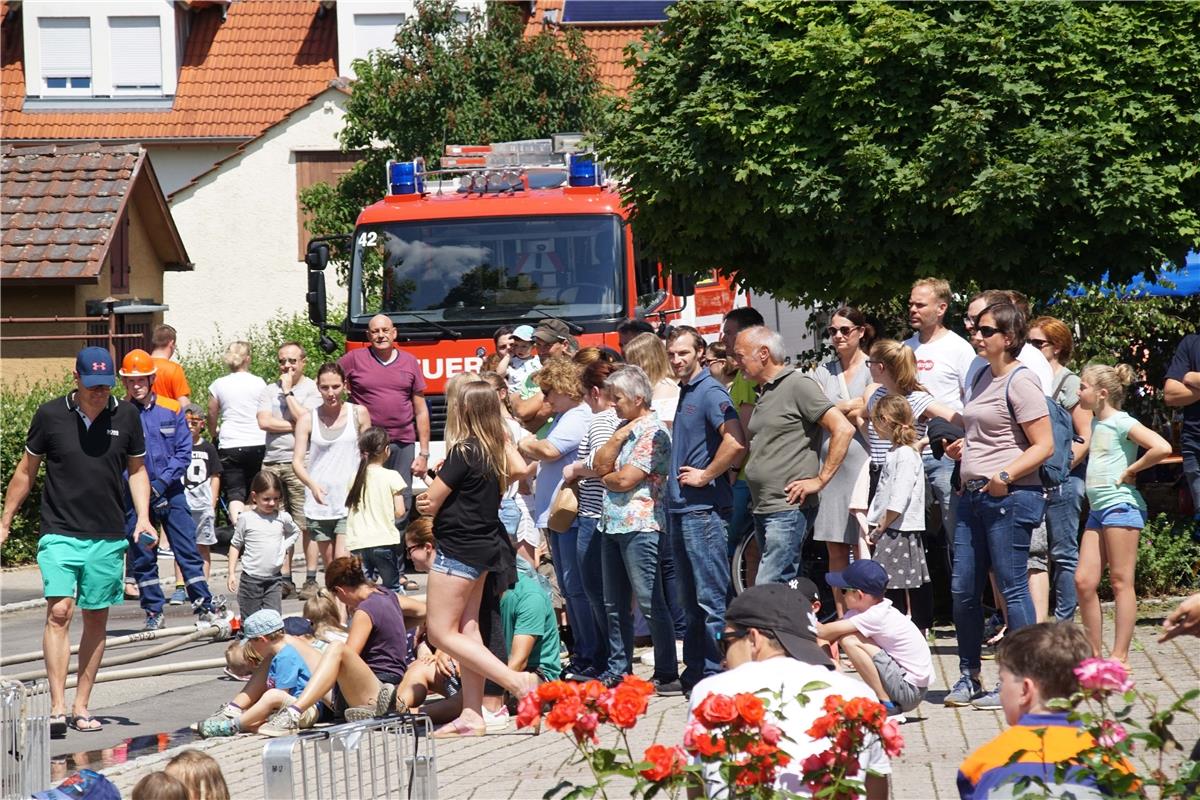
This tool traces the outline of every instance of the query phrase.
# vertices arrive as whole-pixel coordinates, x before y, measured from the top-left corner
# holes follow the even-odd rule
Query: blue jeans
[[[607,621],[604,603],[604,576],[602,564],[602,533],[596,530],[600,519],[581,516],[577,517],[577,533],[576,546],[577,560],[585,594],[593,617],[600,652],[596,666],[601,672],[607,661],[607,636],[603,635],[607,625]]]
[[[786,583],[798,577],[800,556],[806,538],[815,518],[816,507],[804,509],[796,508],[791,510],[753,515],[755,534],[761,555],[755,584],[774,583]]]
[[[573,650],[571,657],[573,668],[597,674],[601,671],[604,663],[601,659],[600,629],[596,625],[586,593],[578,558],[577,545],[578,521],[565,533],[556,533],[547,529],[543,529],[543,535],[548,539],[556,577],[565,604],[568,621],[573,637]]]
[[[666,599],[669,616],[674,631],[675,639],[681,640],[685,637],[686,629],[686,620],[684,611],[678,600],[679,594],[679,586],[678,569],[673,550],[669,545],[669,538],[664,531],[662,543],[659,549],[659,567],[662,577],[664,595]]]
[[[1036,617],[1028,587],[1027,567],[1031,535],[1045,513],[1046,502],[1041,486],[1027,488],[1013,486],[1007,496],[998,498],[980,491],[967,491],[959,498],[954,547],[954,560],[951,586],[960,668],[964,672],[978,673],[980,669],[983,627],[981,593],[988,582],[988,570],[992,570],[1007,606],[1009,633],[1036,622]]]
[[[400,545],[388,545],[353,550],[351,554],[358,557],[362,560],[364,572],[371,580],[377,575],[384,586],[398,594],[405,594],[399,579],[402,573],[400,559]]]
[[[622,534],[602,534],[602,556],[604,580],[604,602],[606,614],[609,655],[605,672],[612,675],[632,674],[633,626],[630,599],[635,599],[650,628],[655,660],[654,677],[665,682],[677,680],[678,670],[674,632],[667,605],[659,563],[660,534],[657,530]]]
[[[170,497],[166,510],[150,510],[150,523],[165,528],[167,539],[184,579],[188,598],[204,610],[210,610],[212,594],[203,574],[203,562],[199,554],[195,538],[195,524],[188,508],[185,494],[180,492]],[[131,538],[130,552],[133,560],[133,576],[139,587],[141,607],[148,613],[161,613],[165,604],[165,598],[159,580],[156,551],[148,550]],[[126,534],[131,537],[136,524],[136,515],[128,502],[126,508]]]
[[[731,516],[728,522],[728,546],[727,559],[732,559],[737,546],[747,532],[752,531],[754,527],[753,517],[751,512],[752,500],[748,484],[744,479],[739,479],[733,484],[732,497],[732,509]]]
[[[957,463],[946,455],[940,459],[934,458],[931,453],[922,453],[922,459],[926,477],[932,498],[938,505],[940,509],[943,529],[945,533],[944,540],[946,544],[947,566],[952,565],[954,534],[956,527],[956,498],[951,483],[952,474]]]
[[[1084,491],[1084,478],[1072,474],[1061,485],[1047,489],[1046,525],[1048,541],[1048,551],[1055,598],[1054,616],[1059,620],[1073,620],[1077,602],[1074,577],[1078,561],[1080,512]]]
[[[670,540],[678,570],[679,601],[687,620],[683,651],[685,668],[680,680],[686,691],[704,678],[720,672],[722,659],[717,643],[718,637],[723,629],[727,595],[730,587],[730,573],[724,554],[727,537],[726,519],[714,510],[670,514]]]
[[[1185,445],[1182,449],[1183,471],[1193,502],[1194,518],[1200,522],[1200,448],[1191,448]],[[1200,542],[1200,526],[1195,526],[1193,533],[1193,538]]]

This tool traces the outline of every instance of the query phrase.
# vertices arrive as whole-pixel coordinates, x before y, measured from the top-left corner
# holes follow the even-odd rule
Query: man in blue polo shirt
[[[120,374],[127,398],[139,412],[146,446],[146,465],[151,487],[150,507],[152,522],[163,526],[182,575],[194,613],[206,615],[212,611],[212,596],[203,572],[203,563],[196,544],[196,528],[188,507],[182,478],[190,464],[192,452],[192,438],[184,416],[175,404],[160,404],[153,389],[157,368],[149,354],[136,348],[124,357]],[[132,554],[134,576],[139,587],[140,603],[146,614],[145,630],[157,630],[163,627],[165,598],[160,583],[156,552],[135,544]],[[134,509],[127,497],[126,528],[132,534],[136,524]]]
[[[687,618],[684,642],[684,670],[680,680],[684,691],[690,691],[699,681],[720,671],[722,658],[716,642],[723,628],[730,577],[727,556],[727,526],[732,504],[731,471],[739,465],[746,451],[745,436],[728,392],[701,364],[707,342],[693,327],[677,326],[668,340],[668,358],[681,389],[672,431],[672,457],[668,488],[669,535],[677,565],[679,601]]]
[[[124,555],[127,546],[124,500],[126,489],[125,471],[136,514],[134,536],[145,535],[155,544],[158,536],[149,520],[150,483],[143,461],[146,452],[142,428],[135,408],[110,396],[116,375],[111,355],[104,348],[88,347],[78,353],[74,375],[78,389],[42,405],[34,414],[27,437],[26,449],[8,486],[0,526],[0,545],[7,539],[15,513],[30,493],[42,461],[48,465],[41,500],[41,523],[37,557],[48,607],[43,640],[51,700],[50,735],[64,737],[67,727],[65,686],[70,656],[69,628],[76,604],[82,610],[83,630],[80,642],[78,684],[69,724],[80,731],[96,731],[101,727],[87,709],[104,648],[109,607],[123,602]]]

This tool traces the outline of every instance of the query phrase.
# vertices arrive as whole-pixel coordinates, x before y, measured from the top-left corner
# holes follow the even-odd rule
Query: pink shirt
[[[408,443],[417,441],[413,400],[414,394],[423,394],[426,386],[418,361],[411,355],[399,349],[394,349],[395,356],[389,364],[382,364],[370,346],[348,352],[338,361],[350,383],[350,395],[352,402],[364,405],[367,409],[373,426],[385,428],[391,442]]]
[[[934,674],[930,647],[918,628],[908,617],[893,607],[891,600],[885,599],[863,612],[847,611],[843,618],[853,623],[861,635],[870,638],[904,670],[908,682],[919,688],[927,688]]]
[[[968,399],[963,411],[965,437],[961,473],[962,480],[988,479],[1007,467],[1029,447],[1029,442],[1020,424],[1048,416],[1048,407],[1040,382],[1030,369],[1019,367],[1000,378],[994,378],[989,366],[984,368],[973,386],[968,386]],[[1036,469],[1014,482],[1020,485],[1040,485],[1040,477]],[[1015,418],[1006,401],[1006,384]]]

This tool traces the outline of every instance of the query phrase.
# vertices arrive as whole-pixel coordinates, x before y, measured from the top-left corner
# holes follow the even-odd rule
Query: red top
[[[384,428],[392,442],[407,444],[417,441],[412,395],[425,393],[426,385],[417,360],[411,355],[397,348],[391,362],[385,365],[377,357],[372,346],[348,351],[339,361],[350,384],[350,395],[352,402],[362,404],[367,408],[373,425]]]

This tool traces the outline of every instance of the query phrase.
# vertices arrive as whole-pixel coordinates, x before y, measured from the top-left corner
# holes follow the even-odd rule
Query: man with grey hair
[[[855,429],[843,413],[829,401],[815,380],[786,364],[783,337],[763,326],[752,326],[739,332],[732,355],[742,372],[759,386],[760,393],[748,426],[750,453],[745,472],[751,493],[755,532],[761,554],[756,583],[785,583],[798,576],[800,551],[815,516],[818,493],[840,468]],[[819,458],[820,425],[831,442],[823,465]]]

